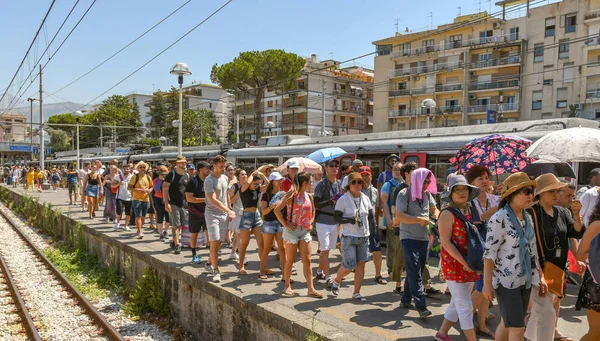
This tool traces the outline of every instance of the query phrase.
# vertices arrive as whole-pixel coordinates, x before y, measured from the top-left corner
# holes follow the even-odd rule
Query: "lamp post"
[[[267,121],[265,124],[265,128],[267,128],[269,133],[269,136],[273,135],[272,134],[271,130],[276,127],[275,123],[271,121]]]
[[[77,152],[76,159],[76,168],[78,172],[81,167],[80,166],[80,143],[79,127],[80,119],[83,115],[84,114],[80,111],[76,111],[72,114],[75,116],[76,122],[76,140],[77,138],[76,145],[76,154]]]
[[[33,98],[27,98],[27,102],[28,100],[30,103],[30,147],[31,155],[31,159],[32,161],[34,156],[33,149],[33,112],[32,114],[33,102],[39,99]]]
[[[421,106],[422,109],[426,109],[427,121],[427,129],[431,128],[430,127],[430,114],[433,108],[434,111],[437,106],[436,102],[432,99],[426,99],[422,101]]]
[[[179,92],[179,108],[178,131],[178,155],[182,155],[182,124],[183,126],[182,119],[182,112],[183,108],[182,103],[182,93],[183,77],[186,76],[191,75],[189,68],[186,63],[179,62],[172,66],[170,73],[178,76]]]

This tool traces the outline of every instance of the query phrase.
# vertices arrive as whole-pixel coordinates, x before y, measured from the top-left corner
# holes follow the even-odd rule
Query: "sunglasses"
[[[524,188],[520,190],[520,194],[521,193],[527,196],[529,195],[533,195],[534,193],[534,189],[529,187],[525,188]]]
[[[336,164],[329,164],[328,167],[332,168],[336,168],[339,166]]]
[[[425,179],[423,183],[426,184],[427,183],[431,183],[431,180],[429,179]]]
[[[352,185],[361,184],[362,186],[363,181],[359,180],[352,180],[350,183],[350,185]]]

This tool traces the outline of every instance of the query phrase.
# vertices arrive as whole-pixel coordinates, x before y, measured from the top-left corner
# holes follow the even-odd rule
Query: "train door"
[[[400,161],[404,164],[408,162],[412,161],[416,162],[419,167],[426,167],[427,163],[427,154],[425,153],[401,153],[400,157]]]
[[[380,173],[385,170],[384,159],[380,154],[375,154],[371,155],[361,155],[359,158],[365,165],[370,167],[372,172],[372,185],[375,186],[377,185],[377,179]]]
[[[346,164],[351,166],[352,162],[356,159],[356,154],[346,154],[337,158],[338,164],[339,162],[338,177],[342,180],[344,176],[342,173],[342,165]]]

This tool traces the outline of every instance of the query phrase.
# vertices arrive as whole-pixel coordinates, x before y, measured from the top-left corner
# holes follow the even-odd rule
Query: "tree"
[[[75,116],[71,113],[65,113],[61,114],[57,114],[50,117],[47,122],[50,129],[57,130],[61,130],[65,132],[70,136],[74,136],[76,130],[75,123],[76,125],[76,120]],[[74,126],[69,126],[55,125],[57,124],[65,124],[72,125]]]
[[[233,61],[219,66],[216,64],[212,67],[211,76],[211,81],[216,84],[227,90],[237,92],[247,92],[254,96],[254,107],[256,119],[253,122],[262,122],[262,108],[261,103],[265,93],[270,90],[281,89],[284,91],[294,88],[296,81],[301,75],[302,69],[306,62],[303,58],[293,53],[288,53],[282,50],[270,49],[271,50],[242,52]],[[262,125],[256,125],[255,132],[257,138],[261,137]]]
[[[221,143],[220,137],[218,135],[219,124],[216,116],[213,111],[206,109],[198,109],[194,110],[190,109],[186,109],[182,111],[183,125],[183,136],[182,141],[185,146],[208,145],[215,143],[217,144]],[[174,127],[170,124],[167,124],[164,136],[169,138],[173,141],[177,141],[178,137],[178,128]],[[178,120],[178,111],[172,111],[167,119],[168,123],[174,120]]]
[[[71,148],[67,142],[67,133],[62,130],[52,129],[49,131],[50,135],[50,142],[49,147],[51,147],[54,152],[58,152],[68,150]]]
[[[179,99],[178,90],[172,86],[169,92],[164,92],[160,90],[154,93],[149,104],[150,110],[148,114],[151,118],[148,127],[151,128],[151,136],[158,138],[165,135],[165,128],[171,126],[171,122],[166,119],[174,112],[178,112]]]

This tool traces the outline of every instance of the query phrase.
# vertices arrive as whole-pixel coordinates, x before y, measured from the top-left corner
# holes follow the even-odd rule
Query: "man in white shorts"
[[[224,173],[226,166],[226,158],[218,154],[212,161],[213,167],[212,173],[207,177],[204,183],[204,187],[206,196],[206,204],[205,215],[209,241],[210,245],[210,253],[209,262],[207,262],[207,267],[213,274],[213,282],[219,283],[221,279],[220,272],[218,268],[218,253],[221,246],[221,242],[225,239],[228,229],[228,221],[235,219],[235,212],[230,209],[227,192],[228,182],[228,178]]]
[[[334,223],[333,215],[337,197],[342,188],[340,182],[337,178],[339,164],[337,160],[333,159],[326,163],[326,175],[317,185],[314,192],[314,199],[316,210],[315,222],[319,243],[319,265],[316,277],[317,280],[325,280],[328,287],[331,287],[332,283],[329,271],[329,252],[336,248],[338,237],[338,224]]]

